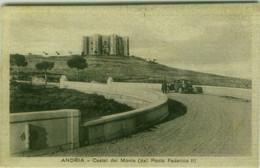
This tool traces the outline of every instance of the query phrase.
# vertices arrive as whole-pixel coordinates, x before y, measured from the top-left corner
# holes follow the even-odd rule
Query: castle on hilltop
[[[117,35],[104,35],[96,34],[92,36],[84,36],[82,42],[82,55],[122,55],[129,56],[129,37],[121,37]]]

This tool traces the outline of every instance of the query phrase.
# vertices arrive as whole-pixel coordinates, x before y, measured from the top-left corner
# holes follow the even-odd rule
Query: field
[[[162,82],[163,78],[166,77],[167,81],[170,82],[177,79],[185,79],[192,80],[194,84],[200,85],[219,86],[228,87],[247,88],[251,88],[251,80],[229,77],[222,76],[179,69],[167,67],[167,66],[156,63],[150,62],[138,57],[132,56],[127,57],[125,56],[87,56],[86,59],[89,66],[85,69],[80,71],[80,81],[84,81],[89,82],[93,81],[105,83],[108,77],[112,77],[114,81],[123,82],[139,82],[154,83],[158,83]],[[36,70],[35,64],[42,61],[50,61],[55,62],[54,69],[49,71],[48,80],[54,82],[59,82],[60,76],[63,75],[67,75],[68,79],[74,81],[76,80],[76,69],[70,69],[67,65],[67,60],[71,58],[70,56],[43,57],[41,56],[26,56],[26,60],[28,61],[28,66],[21,69],[21,80],[30,80],[33,75],[44,77],[42,73]],[[16,68],[11,68],[11,73],[13,76],[16,72]]]
[[[104,96],[100,96],[95,94],[88,94],[73,90],[69,89],[60,89],[56,87],[48,87],[26,84],[24,84],[13,82],[10,88],[10,113],[27,112],[33,112],[49,110],[68,109],[78,109],[81,111],[81,115],[82,121],[85,121],[102,116],[107,115],[128,111],[133,109],[125,104],[121,104],[111,99],[105,99]]]

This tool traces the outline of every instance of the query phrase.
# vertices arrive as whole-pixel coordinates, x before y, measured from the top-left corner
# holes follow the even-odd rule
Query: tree
[[[77,70],[77,81],[79,81],[79,71],[80,69],[84,69],[88,67],[88,65],[86,61],[86,59],[81,56],[75,56],[73,57],[67,61],[67,65],[71,68],[76,68]]]
[[[18,74],[17,73],[17,78],[19,81],[19,77],[20,71],[19,67],[24,67],[28,65],[28,63],[25,59],[24,55],[16,54],[11,54],[10,57],[10,65],[13,66],[17,66]]]
[[[37,69],[44,72],[45,76],[45,85],[47,85],[47,70],[51,70],[54,66],[54,62],[43,61],[43,62],[38,63],[35,65],[36,69]]]

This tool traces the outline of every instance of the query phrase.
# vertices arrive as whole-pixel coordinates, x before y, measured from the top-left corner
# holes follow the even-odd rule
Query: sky
[[[130,40],[130,55],[133,55],[144,58],[156,59],[158,63],[172,67],[203,72],[235,77],[251,79],[251,58],[252,22],[250,16],[246,10],[237,8],[221,7],[206,8],[202,6],[194,7],[190,5],[184,6],[179,5],[171,6],[124,6],[76,7],[72,8],[68,7],[21,7],[14,8],[4,15],[7,18],[5,24],[8,37],[6,42],[10,53],[32,54],[42,54],[43,50],[53,56],[57,50],[62,55],[68,55],[69,50],[76,54],[80,54],[82,49],[82,36],[90,36],[96,34],[108,35],[111,34],[117,34],[120,36],[128,36]]]

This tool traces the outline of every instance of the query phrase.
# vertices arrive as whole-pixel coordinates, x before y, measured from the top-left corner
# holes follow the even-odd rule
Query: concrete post
[[[62,75],[60,79],[60,88],[66,88],[66,81],[68,81],[67,77],[65,76],[67,75]]]
[[[110,76],[107,80],[107,84],[111,84],[113,82],[113,78],[111,77]]]

